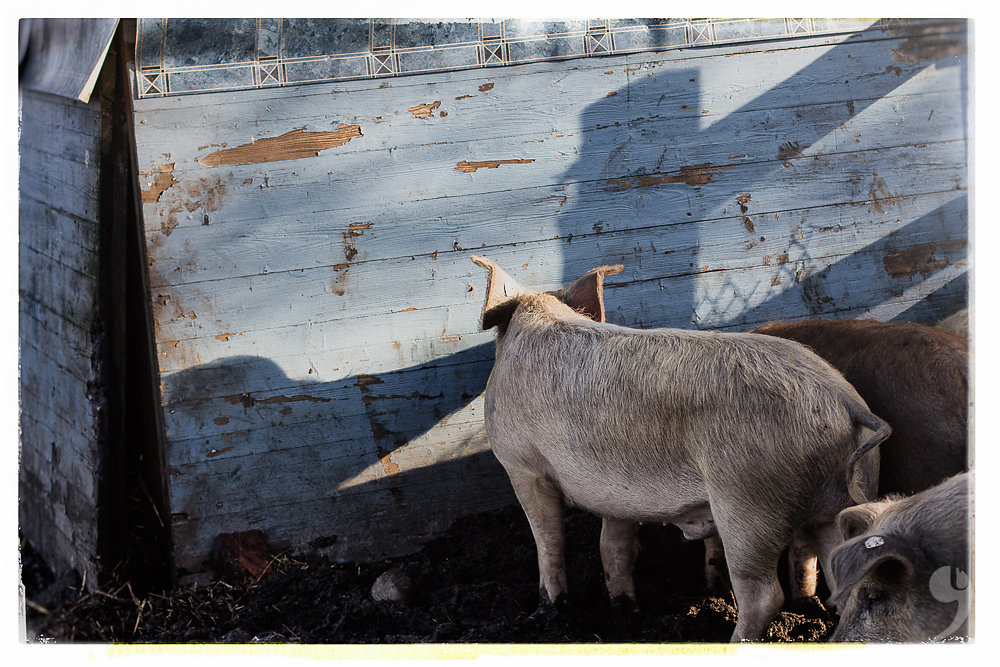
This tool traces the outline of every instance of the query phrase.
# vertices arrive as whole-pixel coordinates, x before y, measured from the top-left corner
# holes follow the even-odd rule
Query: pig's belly
[[[604,517],[632,521],[654,523],[669,523],[679,526],[687,540],[703,539],[716,533],[707,491],[699,477],[689,471],[685,474],[652,476],[600,474],[588,471],[562,471],[548,475],[556,482],[567,502]]]

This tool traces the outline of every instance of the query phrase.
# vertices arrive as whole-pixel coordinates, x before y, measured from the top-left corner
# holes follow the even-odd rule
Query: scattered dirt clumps
[[[568,604],[538,614],[537,565],[530,529],[518,506],[461,519],[445,534],[411,556],[372,563],[339,563],[315,556],[278,555],[267,572],[257,578],[229,575],[206,585],[145,592],[135,574],[125,579],[123,566],[99,592],[82,595],[79,583],[63,588],[62,597],[52,595],[51,575],[46,577],[29,546],[22,550],[30,638],[56,642],[192,642],[399,643],[428,642],[727,642],[736,624],[736,609],[731,595],[712,596],[703,589],[703,543],[685,543],[675,528],[647,524],[640,529],[641,549],[635,572],[639,612],[613,609],[605,595],[598,548],[601,520],[587,513],[569,510],[566,520],[570,593]],[[771,625],[765,641],[814,641],[828,638],[835,620],[816,599],[792,609],[789,602]],[[373,584],[386,574],[408,586],[402,601],[372,599]],[[37,603],[38,598],[51,602],[52,608]]]

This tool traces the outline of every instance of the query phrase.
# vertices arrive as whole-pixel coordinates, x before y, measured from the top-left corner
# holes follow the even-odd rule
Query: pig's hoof
[[[625,621],[635,619],[641,614],[637,602],[627,595],[623,594],[610,599],[610,606],[612,617],[615,621]]]
[[[543,588],[539,593],[539,603],[537,609],[527,618],[531,622],[540,622],[559,618],[565,615],[568,608],[568,600],[565,594],[559,595],[553,602],[549,597],[546,591]]]

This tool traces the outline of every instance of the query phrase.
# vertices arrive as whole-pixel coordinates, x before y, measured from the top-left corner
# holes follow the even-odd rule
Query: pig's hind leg
[[[719,535],[715,534],[704,539],[705,553],[705,579],[706,587],[712,594],[725,594],[731,587],[726,562],[726,558],[722,541]]]
[[[637,536],[639,526],[637,522],[603,518],[600,540],[600,552],[607,591],[613,608],[628,612],[637,612],[635,588],[632,574],[639,549]]]
[[[811,543],[804,536],[797,534],[789,546],[789,583],[793,602],[809,599],[816,595],[817,585],[817,555]]]
[[[536,546],[539,571],[539,594],[542,607],[555,603],[567,593],[567,583],[565,564],[564,531],[564,506],[562,494],[556,486],[537,473],[520,469],[508,469],[507,471],[516,495],[528,520]]]
[[[755,511],[753,507],[742,507],[735,511],[727,507],[713,505],[713,512],[720,536],[724,545],[729,574],[737,604],[738,620],[730,641],[755,640],[763,638],[769,624],[784,602],[784,595],[777,574],[778,563],[785,547],[791,540],[791,529],[778,517]]]

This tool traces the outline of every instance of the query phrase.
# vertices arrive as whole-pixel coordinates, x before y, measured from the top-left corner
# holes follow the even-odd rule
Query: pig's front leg
[[[529,522],[536,546],[539,571],[539,593],[542,607],[555,603],[567,592],[567,581],[565,569],[564,530],[563,520],[564,510],[563,498],[558,488],[535,472],[519,469],[508,469],[507,471],[516,495]]]
[[[600,552],[608,594],[613,606],[623,607],[628,611],[634,611],[636,600],[634,583],[632,575],[638,551],[638,523],[635,522],[604,518],[600,539]]]

